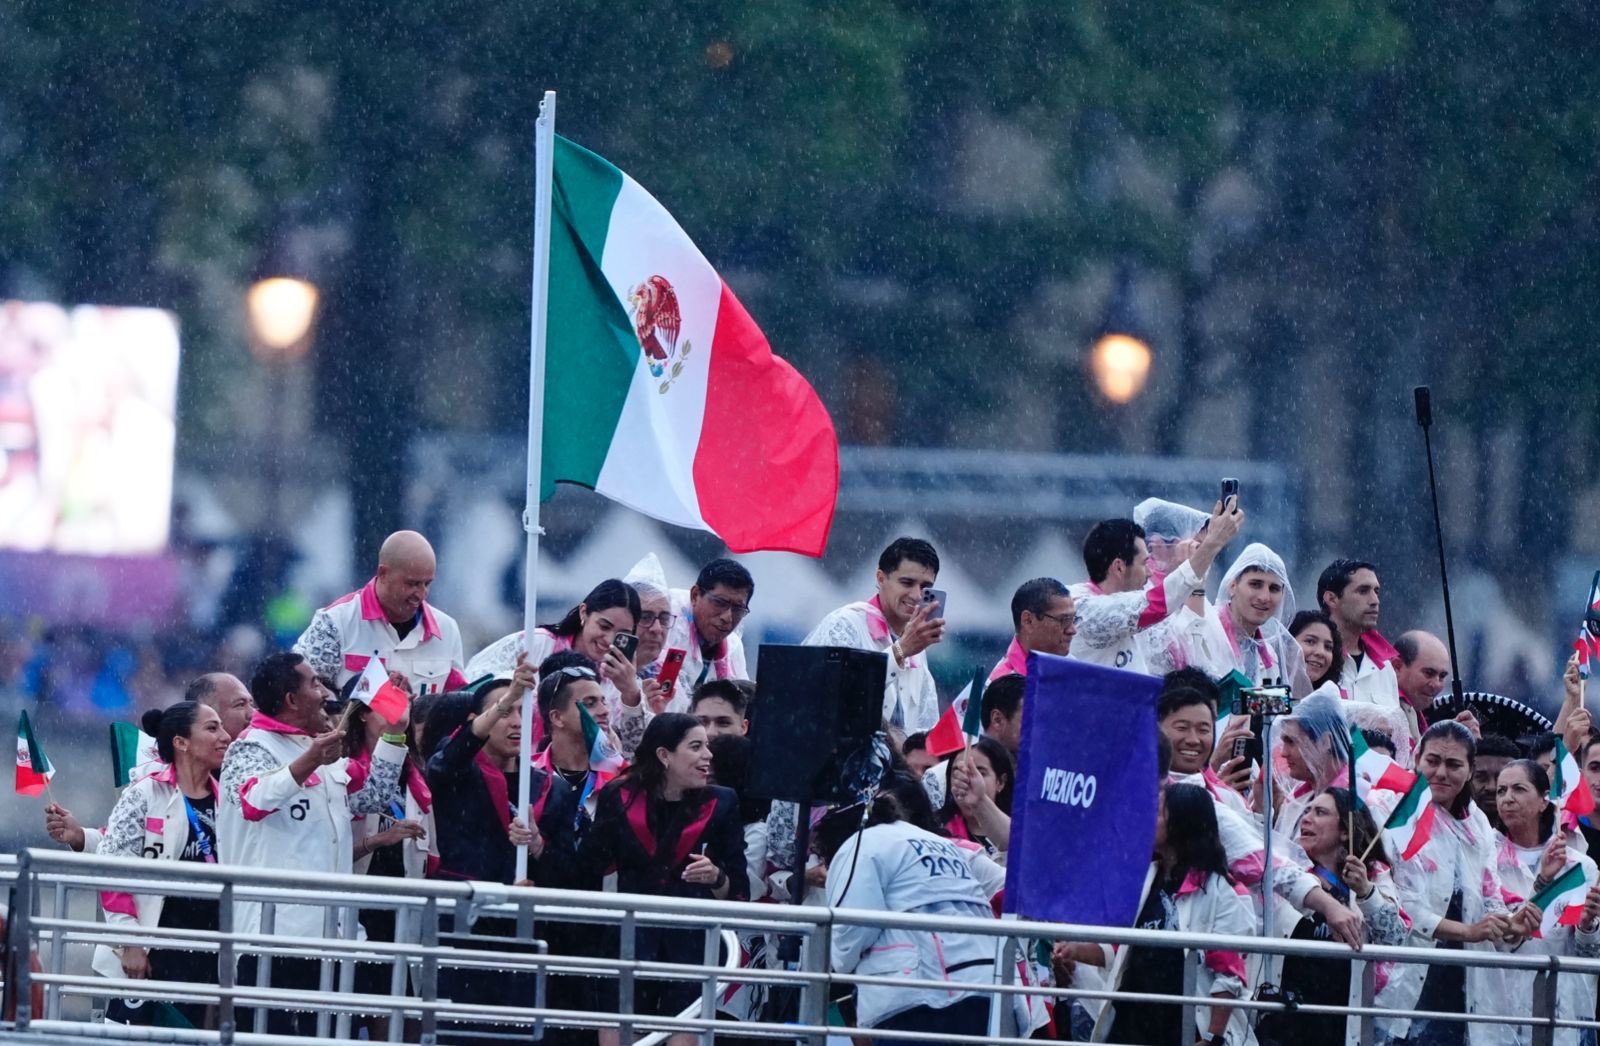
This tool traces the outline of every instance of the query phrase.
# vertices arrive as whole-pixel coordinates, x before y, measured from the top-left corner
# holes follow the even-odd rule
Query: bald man
[[[1451,666],[1447,647],[1437,636],[1422,630],[1413,630],[1403,634],[1393,643],[1398,657],[1392,663],[1396,673],[1402,710],[1406,712],[1413,730],[1413,739],[1419,738],[1428,725],[1427,710],[1431,703],[1448,685],[1451,673]]]
[[[236,676],[225,672],[212,672],[196,677],[185,690],[184,700],[203,702],[217,712],[224,728],[231,738],[237,738],[249,723],[254,711],[254,704],[248,689]]]
[[[437,567],[434,552],[426,538],[413,531],[400,531],[390,535],[382,544],[376,573],[361,590],[347,594],[316,613],[293,649],[308,661],[316,675],[330,678],[340,685],[361,672],[373,656],[379,657],[391,674],[405,677],[405,685],[416,695],[458,689],[466,684],[462,643],[456,621],[425,601]]]

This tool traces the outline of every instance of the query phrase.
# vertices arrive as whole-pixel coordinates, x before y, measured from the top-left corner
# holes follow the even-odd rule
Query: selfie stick
[[[1448,580],[1434,463],[1431,445],[1430,429],[1432,421],[1430,387],[1417,385],[1414,390],[1416,417],[1424,436],[1433,513],[1438,551],[1452,677],[1451,682],[1454,705],[1465,706],[1465,701],[1453,624],[1453,615]]]

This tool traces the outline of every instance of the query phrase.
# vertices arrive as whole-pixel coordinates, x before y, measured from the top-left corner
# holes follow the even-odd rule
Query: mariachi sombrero
[[[1499,694],[1467,690],[1459,703],[1452,693],[1443,693],[1436,697],[1428,708],[1428,719],[1430,723],[1453,718],[1464,710],[1471,710],[1478,720],[1484,734],[1492,734],[1515,740],[1548,732],[1552,729],[1552,723],[1547,717],[1524,703]]]

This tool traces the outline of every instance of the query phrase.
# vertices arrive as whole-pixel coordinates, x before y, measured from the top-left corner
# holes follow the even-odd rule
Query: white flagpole
[[[538,582],[539,544],[543,531],[539,523],[545,356],[548,310],[549,252],[552,203],[555,91],[545,91],[536,125],[535,162],[535,216],[532,273],[532,308],[528,419],[527,486],[523,522],[527,537],[526,550],[524,626],[526,647],[535,629]],[[527,693],[522,700],[517,809],[523,817],[529,816],[533,723],[536,694]],[[528,846],[517,847],[515,882],[528,878]]]

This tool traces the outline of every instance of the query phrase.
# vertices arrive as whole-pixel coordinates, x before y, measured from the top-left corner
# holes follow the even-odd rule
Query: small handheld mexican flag
[[[36,796],[44,792],[54,774],[54,769],[45,755],[33,729],[27,711],[21,711],[17,731],[17,753],[15,790],[18,794]]]
[[[1590,789],[1582,775],[1576,759],[1567,749],[1563,739],[1558,737],[1555,749],[1551,788],[1548,798],[1564,813],[1573,818],[1588,816],[1595,811],[1596,804]]]
[[[973,678],[956,697],[927,735],[926,747],[931,757],[941,758],[964,748],[967,744],[966,737],[976,738],[982,735],[982,695],[985,688],[985,676],[980,666]]]
[[[1426,778],[1416,773],[1414,781],[1384,825],[1385,829],[1394,833],[1401,842],[1400,860],[1410,860],[1426,843],[1431,834],[1436,813],[1436,805],[1432,802],[1430,786]]]
[[[1363,732],[1358,726],[1351,725],[1351,743],[1357,784],[1362,800],[1373,789],[1389,790],[1405,795],[1416,782],[1418,775],[1401,767],[1382,752],[1372,749],[1365,740]]]
[[[625,762],[619,753],[611,745],[605,731],[601,729],[585,707],[581,703],[577,703],[585,745],[589,754],[590,769],[603,774],[615,774],[624,767]]]
[[[1579,925],[1585,900],[1592,883],[1589,879],[1582,864],[1574,863],[1545,888],[1535,893],[1528,901],[1541,909],[1540,937],[1546,936],[1562,927],[1575,927]]]
[[[368,705],[378,716],[391,723],[397,722],[406,711],[410,702],[410,697],[404,690],[392,683],[383,663],[376,651],[367,663],[351,697]]]
[[[1591,662],[1600,656],[1600,637],[1592,636],[1585,625],[1580,625],[1574,647],[1578,660],[1579,673],[1581,678],[1586,679],[1591,676]]]

